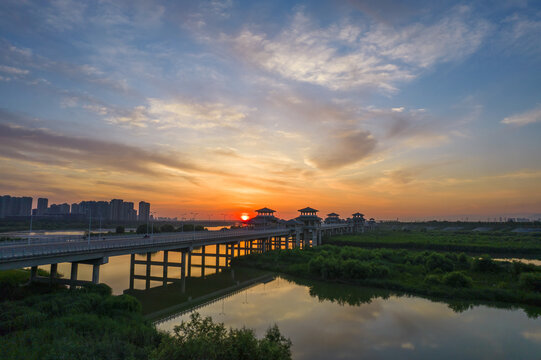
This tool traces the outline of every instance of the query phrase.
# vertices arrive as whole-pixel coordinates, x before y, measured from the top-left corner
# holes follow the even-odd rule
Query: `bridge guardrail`
[[[269,236],[287,233],[289,231],[285,228],[276,228],[267,230],[240,230],[203,232],[197,233],[175,233],[164,235],[158,235],[146,237],[123,236],[121,237],[115,236],[105,240],[100,238],[88,240],[87,238],[56,238],[46,242],[32,243],[29,244],[25,241],[0,245],[0,260],[5,260],[19,258],[57,254],[67,254],[80,251],[104,250],[108,249],[130,247],[138,247],[148,245],[184,244],[204,240],[210,241],[219,239],[252,236]]]

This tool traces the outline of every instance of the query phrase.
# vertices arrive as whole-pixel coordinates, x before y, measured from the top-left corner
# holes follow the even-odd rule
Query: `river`
[[[188,319],[192,308],[196,306],[198,312],[230,327],[246,327],[254,329],[258,336],[263,336],[268,327],[276,323],[283,334],[292,340],[293,359],[392,359],[399,358],[434,359],[480,358],[501,359],[536,359],[541,353],[541,318],[529,317],[524,309],[487,305],[450,304],[414,296],[401,296],[381,290],[308,281],[291,277],[278,276],[251,269],[205,269],[205,277],[201,277],[201,257],[192,257],[192,276],[186,280],[186,293],[182,293],[179,282],[172,282],[165,288],[160,281],[134,280],[130,290],[130,255],[109,258],[109,263],[101,266],[100,281],[111,286],[115,294],[129,293],[141,301],[144,313],[162,330],[172,331],[173,327]],[[78,279],[91,280],[91,266],[80,264]],[[207,246],[207,265],[215,265],[214,247]],[[162,276],[162,266],[151,266],[151,277]],[[179,268],[168,268],[168,278],[180,278]],[[70,264],[59,264],[59,273],[69,275]],[[135,274],[145,274],[146,265],[135,265]],[[163,252],[152,254],[152,261],[162,261]],[[169,252],[169,261],[178,261],[179,253]],[[135,259],[144,260],[145,256],[137,255]],[[221,247],[219,252],[224,254],[225,248]],[[219,264],[225,266],[224,259]]]

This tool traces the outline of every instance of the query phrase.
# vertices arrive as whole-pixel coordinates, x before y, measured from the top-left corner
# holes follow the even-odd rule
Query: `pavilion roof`
[[[304,208],[297,211],[301,212],[316,212],[320,211],[309,207]]]
[[[304,223],[299,221],[295,219],[291,219],[287,221],[286,220],[286,224],[293,225],[303,225]]]
[[[340,215],[335,213],[331,213],[326,215],[329,217],[337,217]]]
[[[364,216],[364,214],[357,212],[358,213],[351,214],[354,216]]]
[[[270,209],[266,207],[256,210],[255,211],[259,213],[273,213],[277,211]]]

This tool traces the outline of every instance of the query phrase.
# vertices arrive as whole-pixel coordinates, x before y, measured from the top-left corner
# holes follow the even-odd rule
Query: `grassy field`
[[[461,231],[452,232],[440,231],[423,231],[380,230],[376,231],[368,231],[362,234],[334,236],[324,239],[323,244],[356,246],[368,248],[381,248],[422,249],[444,251],[518,255],[541,257],[541,236],[537,234],[529,234],[493,231],[483,232]]]
[[[464,254],[390,249],[363,249],[355,247],[326,245],[302,250],[276,251],[260,254],[256,254],[234,259],[235,265],[248,266],[309,278],[368,286],[420,295],[454,300],[458,299],[489,302],[496,301],[538,307],[537,313],[541,313],[541,267],[514,262],[497,262],[487,257],[472,257]]]

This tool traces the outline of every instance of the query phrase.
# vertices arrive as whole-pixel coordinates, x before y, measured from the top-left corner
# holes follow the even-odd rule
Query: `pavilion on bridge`
[[[337,214],[333,212],[334,213],[327,214],[327,217],[324,222],[326,223],[324,224],[337,224],[342,222],[340,218],[339,219],[339,214]]]
[[[254,211],[258,214],[247,222],[248,225],[259,228],[263,228],[267,227],[274,226],[280,222],[280,219],[279,219],[273,215],[276,211],[266,207]]]

